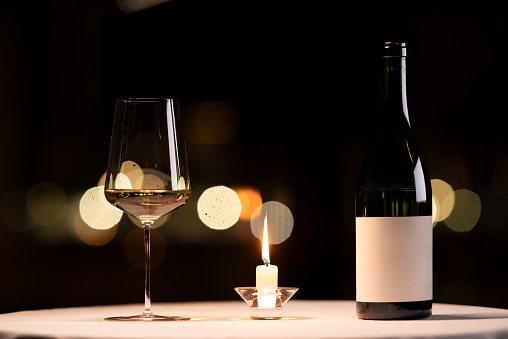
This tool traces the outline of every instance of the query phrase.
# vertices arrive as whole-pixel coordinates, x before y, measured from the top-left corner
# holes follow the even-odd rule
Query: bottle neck
[[[381,53],[380,70],[380,83],[379,104],[378,111],[382,116],[403,114],[409,125],[410,123],[407,106],[406,85],[406,58],[405,43],[386,43]]]

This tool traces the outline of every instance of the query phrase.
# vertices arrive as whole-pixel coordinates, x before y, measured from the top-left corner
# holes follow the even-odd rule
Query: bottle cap
[[[406,44],[403,42],[385,42],[382,49],[381,54],[382,58],[391,57],[406,57]]]

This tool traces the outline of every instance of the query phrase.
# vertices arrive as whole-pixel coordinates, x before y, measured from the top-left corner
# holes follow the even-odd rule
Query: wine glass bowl
[[[151,309],[150,278],[150,231],[154,222],[165,215],[184,205],[189,198],[191,193],[185,146],[178,103],[176,99],[154,98],[129,98],[116,100],[114,120],[104,192],[107,200],[112,204],[140,221],[144,230],[145,264],[145,309],[141,315],[106,318],[109,320],[157,320],[176,321],[189,319],[184,317],[154,315]]]

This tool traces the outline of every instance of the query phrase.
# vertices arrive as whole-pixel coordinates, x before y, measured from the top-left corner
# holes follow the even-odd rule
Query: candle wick
[[[262,259],[266,267],[267,266],[268,267],[269,266],[269,262],[266,258],[262,257]]]

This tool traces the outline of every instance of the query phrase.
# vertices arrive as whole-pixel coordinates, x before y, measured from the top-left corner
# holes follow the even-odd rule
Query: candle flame
[[[264,264],[268,266],[270,262],[269,252],[268,239],[267,217],[267,216],[268,215],[265,215],[264,224],[264,226],[262,238],[262,259],[264,263]]]

